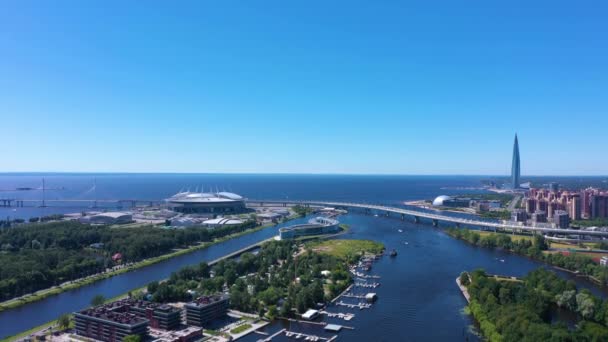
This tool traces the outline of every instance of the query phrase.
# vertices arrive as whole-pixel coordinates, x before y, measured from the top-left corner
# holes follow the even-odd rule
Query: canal
[[[308,221],[304,217],[235,238],[212,246],[170,259],[142,268],[106,279],[25,305],[18,308],[0,312],[0,339],[13,335],[58,318],[62,313],[70,313],[87,307],[94,296],[100,294],[107,298],[111,298],[125,293],[133,289],[142,287],[153,281],[168,278],[170,274],[184,266],[200,263],[204,261],[208,262],[278,234],[278,228]]]

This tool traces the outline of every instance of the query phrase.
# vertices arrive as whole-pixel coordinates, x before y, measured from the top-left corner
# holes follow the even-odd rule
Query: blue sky
[[[0,126],[2,137],[0,171],[252,172],[440,174],[509,174],[513,134],[519,133],[523,175],[608,175],[607,135],[608,121],[608,7],[603,1],[426,1],[98,1],[5,1],[0,6]]]

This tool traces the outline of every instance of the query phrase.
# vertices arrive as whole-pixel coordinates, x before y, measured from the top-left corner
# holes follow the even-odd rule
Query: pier
[[[349,304],[341,301],[339,302],[337,302],[336,305],[351,308],[357,308],[361,310],[371,308],[372,304],[368,303]]]
[[[380,286],[380,283],[375,282],[371,283],[357,282],[353,285],[356,287],[369,288],[376,288]]]

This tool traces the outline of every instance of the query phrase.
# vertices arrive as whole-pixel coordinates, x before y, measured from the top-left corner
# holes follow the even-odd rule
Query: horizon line
[[[494,174],[437,173],[430,173],[426,174],[418,173],[351,173],[329,172],[236,172],[175,172],[169,171],[165,172],[147,171],[11,171],[1,172],[0,170],[0,175],[23,175],[27,174],[44,175],[54,175],[63,174],[67,175],[84,174],[97,174],[108,175],[112,174],[151,175],[301,175],[305,176],[308,175],[313,176],[317,175],[338,176],[457,176],[480,177],[498,177],[511,178],[509,174],[504,175]],[[608,177],[608,174],[579,175],[575,174],[530,174],[521,176],[522,178],[527,177]]]

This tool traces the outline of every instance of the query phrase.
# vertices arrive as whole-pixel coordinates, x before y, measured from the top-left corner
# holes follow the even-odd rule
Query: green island
[[[587,277],[591,280],[601,285],[608,284],[608,269],[601,266],[592,259],[593,255],[603,255],[601,254],[569,251],[567,254],[549,250],[550,243],[545,240],[543,236],[539,235],[530,236],[514,235],[513,236],[502,233],[484,232],[467,229],[449,228],[444,231],[451,236],[466,241],[471,244],[482,247],[489,248],[498,248],[535,259],[568,271],[576,273]]]
[[[471,298],[466,311],[472,315],[479,324],[479,328],[486,339],[493,342],[512,341],[608,341],[608,300],[601,300],[585,289],[578,291],[573,281],[563,280],[553,272],[539,268],[520,280],[514,280],[510,278],[499,278],[488,275],[482,270],[461,273],[459,280]]]
[[[128,228],[104,226],[92,226],[69,221],[25,225],[0,230],[0,300],[4,300],[0,305],[0,311],[15,308],[36,301],[104,279],[150,265],[246,234],[264,229],[270,226],[256,226],[254,221],[248,221],[240,225],[219,228],[212,230],[198,228],[168,229],[155,226],[144,226]],[[116,263],[112,258],[118,252],[121,256],[120,263]]]
[[[349,265],[366,255],[372,256],[382,253],[384,247],[381,243],[364,240],[330,240],[321,242],[297,243],[290,241],[270,241],[264,244],[257,255],[245,253],[237,260],[233,259],[223,260],[211,267],[204,263],[194,266],[185,267],[173,273],[167,281],[150,283],[147,288],[148,293],[152,295],[152,301],[163,303],[190,300],[194,291],[195,295],[216,293],[222,291],[225,283],[229,288],[231,308],[246,312],[254,312],[269,319],[292,316],[295,312],[302,313],[322,302],[327,302],[345,290],[353,281],[348,269]]]

